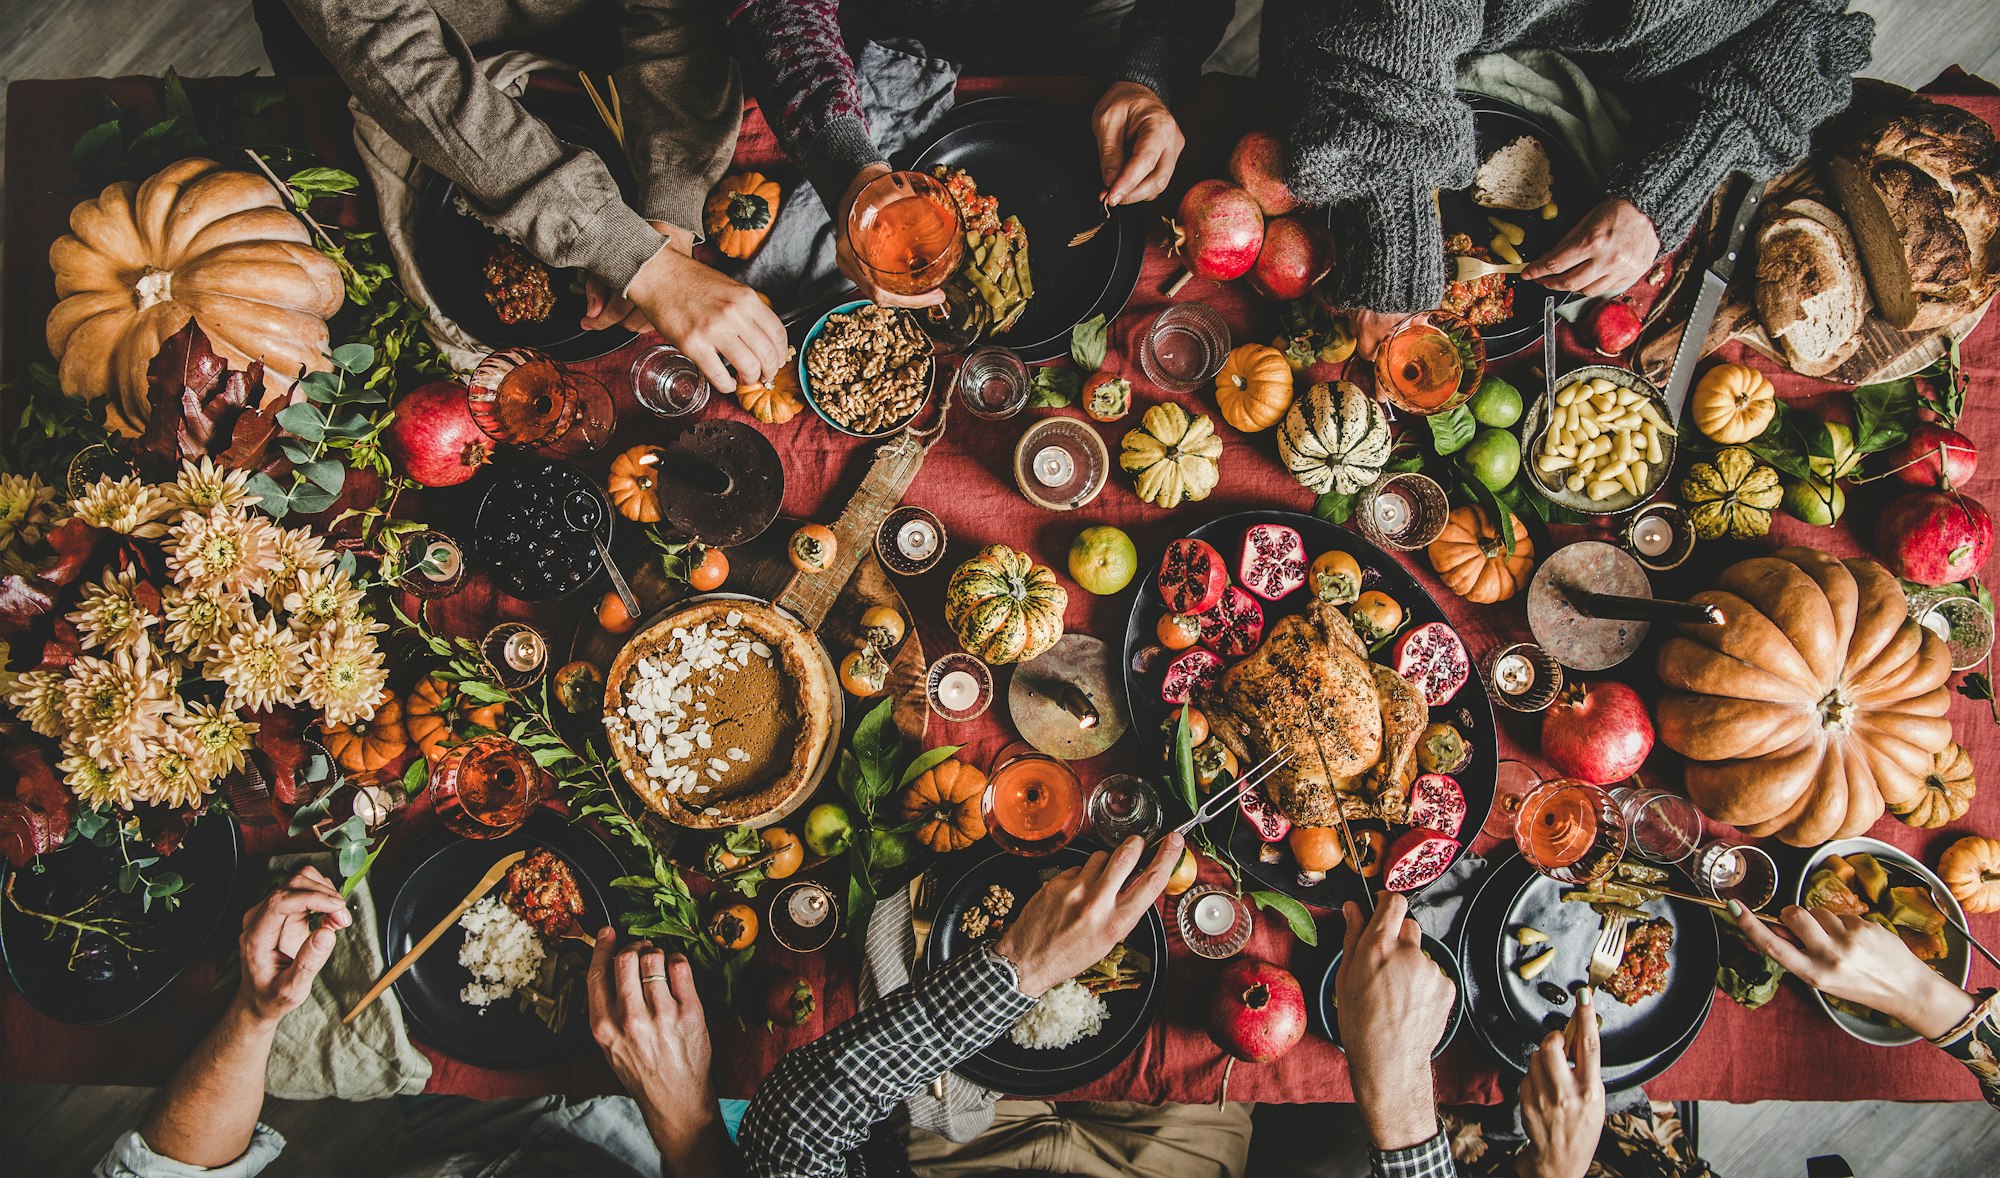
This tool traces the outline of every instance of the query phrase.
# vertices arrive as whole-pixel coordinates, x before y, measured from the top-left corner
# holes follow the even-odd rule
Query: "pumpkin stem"
[[[1851,728],[1856,718],[1857,710],[1852,702],[1841,695],[1837,688],[1825,696],[1819,703],[1819,709],[1823,726],[1826,730],[1834,732],[1844,732]]]
[[[164,302],[169,301],[172,297],[171,285],[172,275],[170,271],[150,266],[145,268],[133,286],[134,292],[138,300],[138,309],[142,311]]]

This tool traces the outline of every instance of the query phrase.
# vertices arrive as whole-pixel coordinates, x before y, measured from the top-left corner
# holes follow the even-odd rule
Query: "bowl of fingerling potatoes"
[[[1669,477],[1674,461],[1677,435],[1663,395],[1655,386],[1630,368],[1591,364],[1556,377],[1554,399],[1538,398],[1528,407],[1524,422],[1524,464],[1532,484],[1551,502],[1584,514],[1607,515],[1629,510],[1653,497]]]

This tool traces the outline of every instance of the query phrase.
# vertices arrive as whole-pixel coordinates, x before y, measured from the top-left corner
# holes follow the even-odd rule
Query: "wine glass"
[[[1557,778],[1542,782],[1522,797],[1514,828],[1514,839],[1523,856],[1543,875],[1567,885],[1589,885],[1609,877],[1622,859],[1629,840],[1624,815],[1606,790],[1575,779]]]
[[[540,771],[526,749],[507,738],[495,735],[476,738],[447,750],[429,779],[430,800],[441,822],[454,833],[469,839],[498,839],[520,828],[540,794]]]
[[[965,247],[962,219],[956,201],[943,182],[922,171],[896,171],[876,178],[858,193],[848,215],[847,238],[858,262],[878,288],[899,295],[920,295],[938,289],[957,268]]]
[[[1647,860],[1665,864],[1677,863],[1691,855],[1700,844],[1705,827],[1701,813],[1689,799],[1679,795],[1637,785],[1622,785],[1608,791],[1624,815],[1631,850]]]
[[[1397,324],[1383,341],[1376,358],[1376,390],[1400,410],[1418,417],[1451,411],[1469,399],[1482,379],[1486,357],[1484,341],[1475,327],[1460,317],[1440,309],[1413,314]]]
[[[1541,783],[1542,777],[1534,767],[1525,762],[1511,759],[1502,759],[1496,766],[1495,797],[1482,826],[1483,833],[1498,840],[1511,840],[1514,836],[1516,821],[1523,798]]]
[[[1066,762],[1018,742],[1003,749],[992,768],[981,806],[989,833],[1000,847],[1019,856],[1040,856],[1050,854],[1068,844],[1082,829],[1086,815],[1086,802],[1080,781]]]
[[[477,364],[468,387],[468,405],[476,425],[497,443],[533,448],[553,441],[569,430],[581,408],[558,361],[533,348],[517,347],[490,353]]]

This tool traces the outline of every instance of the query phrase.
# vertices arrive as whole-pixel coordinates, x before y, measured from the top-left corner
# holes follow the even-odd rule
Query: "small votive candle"
[[[971,706],[978,697],[978,683],[971,674],[963,670],[952,670],[939,678],[938,699],[950,710],[959,711]]]
[[[509,636],[503,646],[503,660],[511,669],[521,672],[531,672],[542,665],[547,655],[546,645],[540,633],[531,629],[524,629]]]
[[[1391,534],[1398,534],[1408,527],[1411,519],[1411,506],[1408,499],[1400,493],[1390,492],[1377,497],[1373,502],[1371,510],[1374,523],[1381,531]]]
[[[1692,527],[1683,509],[1672,503],[1661,502],[1647,505],[1627,518],[1620,537],[1621,545],[1643,567],[1657,571],[1672,569],[1685,562],[1694,547],[1695,539]]]
[[[1211,936],[1220,936],[1234,924],[1236,914],[1234,906],[1220,893],[1212,893],[1201,897],[1193,907],[1192,921],[1200,931]]]
[[[1633,547],[1641,554],[1657,557],[1666,552],[1672,543],[1672,528],[1666,521],[1657,516],[1649,516],[1637,522],[1632,531]]]
[[[1531,661],[1518,652],[1509,652],[1496,661],[1494,667],[1494,686],[1507,695],[1518,695],[1530,689],[1535,681],[1535,670]]]
[[[794,890],[788,900],[786,910],[791,919],[802,928],[815,928],[826,920],[830,912],[830,905],[824,892],[817,888],[802,888]]]

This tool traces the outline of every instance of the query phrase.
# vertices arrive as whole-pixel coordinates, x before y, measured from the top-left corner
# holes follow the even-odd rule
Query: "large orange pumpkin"
[[[905,822],[922,822],[914,831],[918,842],[940,854],[964,849],[985,836],[987,830],[980,805],[987,782],[985,774],[976,767],[952,758],[944,761],[919,776],[903,794],[901,808]]]
[[[1515,548],[1510,554],[1493,516],[1482,506],[1461,506],[1451,511],[1444,529],[1428,548],[1429,561],[1447,587],[1468,601],[1486,605],[1513,598],[1524,586],[1533,567],[1534,548],[1519,518],[1508,513]]]
[[[2000,839],[1969,835],[1957,841],[1944,852],[1939,863],[1938,874],[1952,894],[1968,913],[1986,913],[2000,911]]]
[[[1283,354],[1273,347],[1255,343],[1238,346],[1229,354],[1215,379],[1217,403],[1223,418],[1233,427],[1245,433],[1254,433],[1276,425],[1291,406],[1294,398],[1293,373]]]
[[[323,742],[338,764],[350,773],[361,773],[382,769],[395,761],[409,746],[410,740],[403,723],[403,708],[393,691],[385,689],[377,703],[373,717],[354,725],[325,725]]]
[[[106,405],[107,424],[119,433],[138,435],[151,414],[146,370],[163,342],[195,318],[216,352],[238,368],[260,359],[266,366],[265,389],[282,396],[302,372],[329,368],[327,319],[341,307],[345,296],[338,266],[313,246],[308,230],[264,177],[194,157],[170,165],[141,183],[117,182],[71,210],[70,233],[58,239],[48,252],[59,300],[46,322],[47,345],[59,362],[60,385],[66,394],[90,399],[112,394]]]
[[[1657,670],[1666,689],[1657,708],[1660,739],[1685,757],[1688,794],[1706,814],[1758,836],[1774,835],[1799,847],[1863,833],[1890,807],[1916,802],[1937,756],[1953,739],[1947,720],[1949,657],[1942,640],[1909,617],[1902,587],[1882,565],[1864,558],[1842,561],[1812,548],[1795,547],[1734,564],[1694,600],[1721,608],[1723,625],[1684,625],[1660,650]]]

